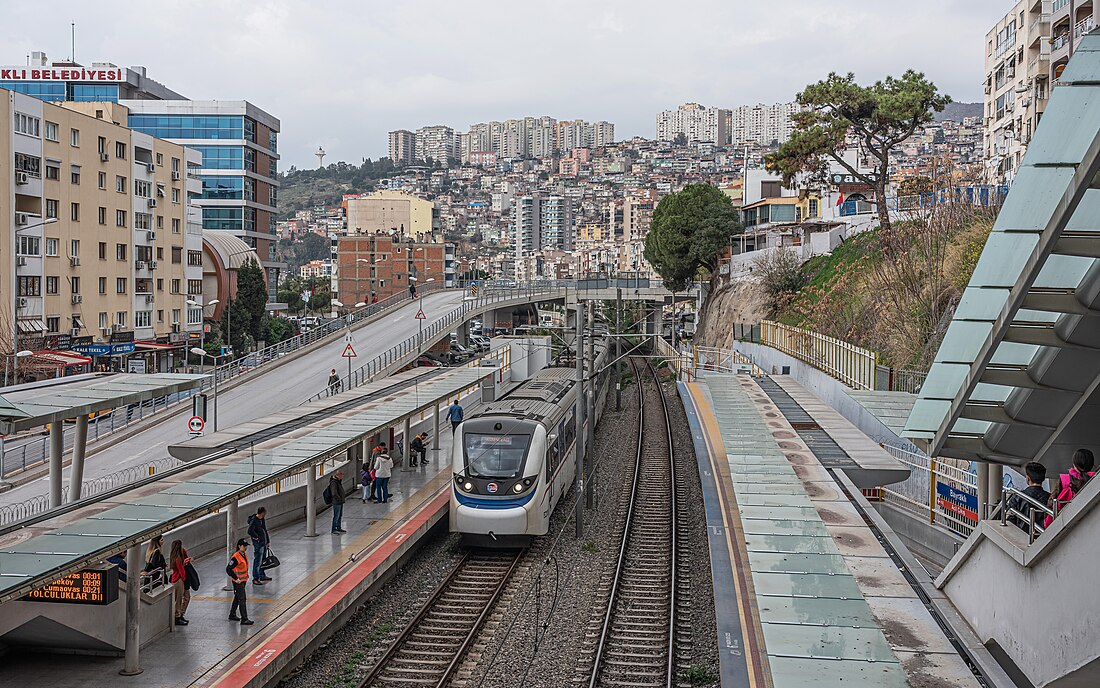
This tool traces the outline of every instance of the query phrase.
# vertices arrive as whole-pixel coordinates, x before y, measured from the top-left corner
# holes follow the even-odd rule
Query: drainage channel
[[[882,532],[836,474],[835,471],[859,467],[841,446],[806,412],[804,408],[770,377],[756,379],[757,383],[816,457],[871,531],[901,574],[981,685],[988,686],[988,682],[975,661],[971,657],[964,644],[956,635],[933,604],[930,598],[890,541]]]

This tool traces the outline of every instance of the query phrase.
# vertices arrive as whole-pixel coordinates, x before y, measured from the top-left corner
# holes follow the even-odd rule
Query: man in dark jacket
[[[248,520],[248,534],[252,541],[253,549],[252,580],[254,585],[263,585],[265,581],[270,581],[263,569],[262,563],[267,554],[270,538],[266,523],[266,507],[260,506],[255,514],[250,516]]]
[[[343,484],[344,474],[342,470],[338,470],[331,476],[329,486],[329,491],[331,495],[333,515],[332,522],[332,533],[337,534],[342,534],[348,532],[342,528],[342,512],[346,497]]]
[[[416,434],[410,444],[410,448],[413,454],[412,465],[425,465],[428,463],[426,459],[425,434]]]
[[[1028,486],[1021,492],[1032,500],[1040,504],[1045,505],[1049,499],[1050,495],[1043,487],[1047,472],[1045,466],[1037,462],[1028,462],[1024,468]],[[1008,500],[1009,518],[1011,522],[1027,532],[1030,532],[1030,516],[1034,507],[1032,503],[1018,495],[1014,494]],[[1020,512],[1024,518],[1017,517],[1012,511]],[[1036,516],[1041,519],[1041,515]]]
[[[335,368],[333,368],[328,379],[329,394],[335,394],[341,391],[341,381],[340,377],[337,373]]]

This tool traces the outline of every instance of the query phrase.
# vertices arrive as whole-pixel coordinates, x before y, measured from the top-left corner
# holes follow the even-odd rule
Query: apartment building
[[[697,103],[686,103],[673,110],[658,113],[656,119],[657,140],[672,141],[679,135],[684,135],[689,142],[710,142],[720,145],[730,144],[730,127],[731,115],[729,109],[709,108]]]
[[[414,147],[415,159],[423,162],[430,159],[443,165],[448,165],[450,161],[459,159],[458,142],[453,128],[442,125],[436,125],[419,128],[416,133]]]
[[[643,240],[649,231],[656,203],[654,192],[642,195],[624,198],[622,205],[622,223],[624,236],[630,240]]]
[[[202,301],[202,228],[190,199],[199,193],[199,183],[186,173],[201,162],[200,152],[126,128],[128,108],[109,102],[48,102],[17,92],[0,90],[0,125],[12,134],[0,137],[0,158],[13,162],[0,168],[0,184],[9,190],[12,206],[0,216],[0,275],[6,297],[0,307],[4,354],[24,350],[68,349],[96,356],[130,355],[160,370],[169,370],[186,349],[189,333],[197,337],[202,325],[202,311],[187,305],[187,301]]]
[[[1096,28],[1097,22],[1097,5],[1095,0],[1053,0],[1053,3],[1043,1],[1042,5],[1049,5],[1050,49],[1049,61],[1051,82],[1055,83],[1060,77],[1065,67],[1084,35]],[[1031,6],[1029,13],[1035,9]]]
[[[411,165],[417,160],[416,151],[416,135],[412,132],[404,129],[389,132],[389,156],[392,162],[396,165]]]
[[[337,294],[340,301],[349,306],[358,303],[370,303],[408,290],[411,283],[422,287],[430,282],[447,288],[455,285],[455,249],[453,244],[414,241],[409,236],[378,233],[339,237],[337,253]]]
[[[371,235],[379,233],[403,235],[419,242],[430,242],[436,240],[439,234],[439,210],[434,202],[400,191],[383,190],[366,195],[347,199],[347,235]]]
[[[525,258],[537,253],[547,250],[569,251],[573,249],[576,238],[572,201],[569,197],[560,195],[551,195],[540,192],[521,196],[513,201],[512,216],[512,234],[514,254],[518,265]]]
[[[1051,24],[1050,3],[1040,0],[1020,0],[986,35],[984,105],[985,112],[983,144],[987,167],[987,182],[993,184],[1008,184],[1014,179],[1032,135],[1040,119],[1049,95],[1051,46],[1050,39]]]
[[[468,133],[461,136],[461,148],[462,162],[469,163],[477,156],[492,152],[499,160],[519,160],[551,156],[556,152],[566,153],[576,148],[589,148],[606,146],[614,142],[614,124],[606,121],[590,122],[580,119],[569,121],[559,121],[547,116],[541,116],[473,124]]]
[[[557,124],[557,132],[558,150],[565,152],[578,148],[596,148],[605,146],[614,142],[614,124],[605,121],[589,122],[582,119],[571,121],[562,121]]]
[[[794,128],[793,115],[801,109],[797,101],[788,103],[743,105],[730,110],[729,132],[731,143],[745,143],[750,142],[762,145],[769,145],[773,142],[784,143],[789,139]]]

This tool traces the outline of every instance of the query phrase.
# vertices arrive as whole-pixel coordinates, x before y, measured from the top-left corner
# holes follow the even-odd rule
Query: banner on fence
[[[979,520],[977,495],[937,480],[936,486],[937,504],[946,511],[973,521]]]

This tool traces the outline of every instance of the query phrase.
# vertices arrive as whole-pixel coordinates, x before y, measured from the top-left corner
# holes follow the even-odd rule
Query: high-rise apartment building
[[[575,229],[573,223],[573,216],[571,199],[565,196],[551,195],[544,198],[541,204],[541,240],[543,249],[555,249],[565,251],[572,250],[575,242]]]
[[[443,165],[448,165],[451,161],[460,159],[457,146],[458,142],[453,128],[442,125],[436,125],[419,128],[415,135],[414,151],[417,160],[426,161],[430,159]]]
[[[573,248],[575,241],[575,232],[571,200],[564,196],[536,193],[518,197],[514,202],[512,210],[513,246],[517,264],[522,259],[543,250],[552,249],[567,251]]]
[[[605,121],[589,122],[580,119],[572,121],[563,121],[558,123],[557,130],[558,149],[563,152],[567,152],[577,148],[595,148],[605,146],[614,142],[614,124]]]
[[[706,107],[697,103],[686,103],[673,110],[658,113],[656,119],[657,140],[671,141],[681,134],[690,142],[710,142],[720,145],[730,144],[730,111],[726,109]]]
[[[0,137],[0,160],[11,161],[0,167],[0,188],[5,188],[12,204],[0,216],[0,282],[5,303],[0,303],[0,320],[3,324],[0,351],[71,349],[91,355],[128,355],[162,371],[171,369],[173,353],[181,361],[187,347],[189,333],[197,338],[202,326],[202,309],[189,306],[187,300],[202,302],[202,228],[191,199],[200,193],[199,180],[187,172],[197,169],[202,157],[198,151],[127,128],[128,108],[112,102],[50,102],[15,92],[0,89],[0,127],[9,134]]]
[[[389,156],[392,162],[396,165],[412,165],[416,160],[416,135],[412,132],[404,129],[389,132]]]
[[[986,42],[984,100],[984,145],[989,183],[1000,184],[1011,183],[1021,162],[1027,146],[1043,112],[1049,93],[1050,71],[1050,15],[1046,3],[1021,0],[987,33]]]
[[[730,110],[730,141],[735,144],[751,142],[767,146],[773,142],[784,143],[789,139],[793,129],[793,115],[801,108],[796,101],[787,103],[743,105]]]
[[[516,160],[548,156],[558,152],[565,153],[577,148],[593,148],[608,145],[614,141],[614,124],[604,121],[590,123],[584,120],[559,121],[547,116],[542,116],[474,124],[463,138],[461,148],[462,162],[470,162],[471,156],[492,152],[500,160]]]

